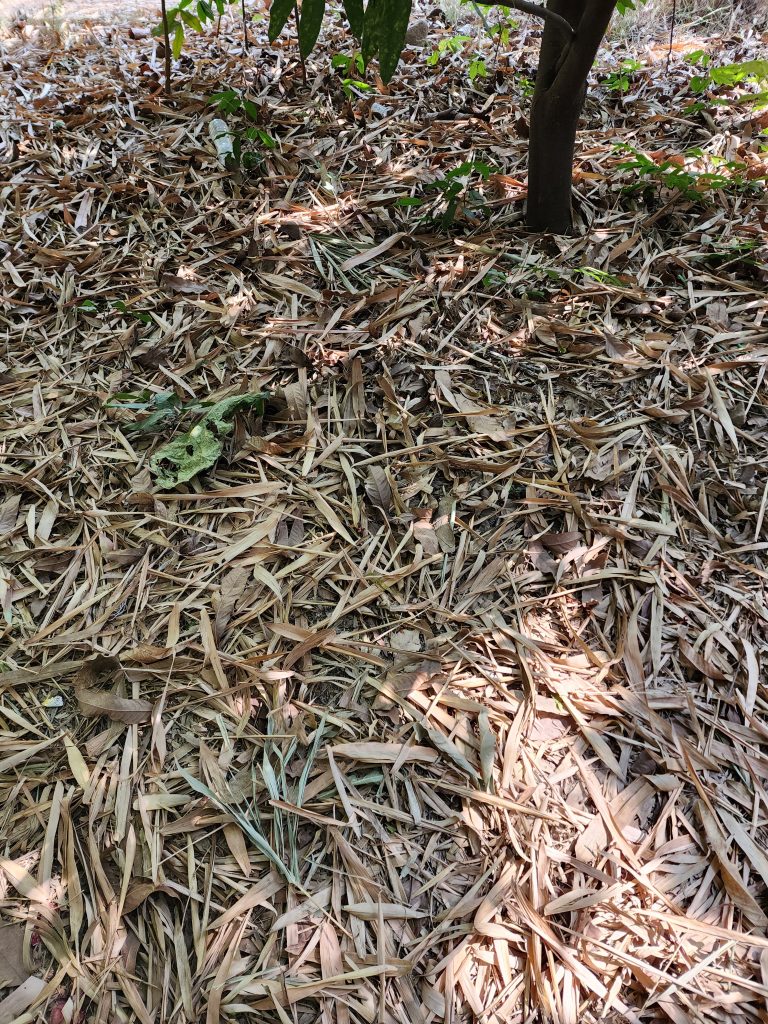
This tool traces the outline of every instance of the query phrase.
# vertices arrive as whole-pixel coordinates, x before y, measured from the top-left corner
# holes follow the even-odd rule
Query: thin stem
[[[165,71],[165,93],[169,96],[172,92],[172,86],[171,77],[172,73],[171,46],[166,5],[166,0],[161,0],[162,21],[163,27]]]
[[[245,0],[241,0],[241,8],[243,29],[244,45],[244,50],[247,52],[249,48],[249,44],[246,20],[246,13]]]
[[[302,71],[304,85],[307,85],[307,75],[306,64],[304,58],[301,54],[301,50],[299,48],[299,55]],[[294,14],[298,31],[300,14],[297,2],[294,6]]]
[[[669,38],[669,45],[666,60],[666,72],[669,73],[671,56],[673,47],[676,22],[677,5],[676,0],[673,0],[672,7]]]

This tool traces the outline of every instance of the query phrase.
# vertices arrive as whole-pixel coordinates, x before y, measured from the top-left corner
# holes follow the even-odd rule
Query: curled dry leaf
[[[95,689],[97,683],[108,682],[115,689],[124,687],[125,677],[120,660],[112,656],[97,655],[84,664],[73,680],[75,694],[81,713],[87,717],[106,717],[110,720],[128,725],[135,724],[144,724],[150,720],[152,705],[146,700],[127,698],[105,689]]]

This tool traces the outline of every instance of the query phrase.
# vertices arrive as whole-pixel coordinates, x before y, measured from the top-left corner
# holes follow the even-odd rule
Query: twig
[[[549,22],[558,27],[571,39],[575,34],[574,29],[566,19],[552,11],[542,5],[525,0],[503,0],[503,2],[495,2],[494,6],[510,8],[522,11]]]
[[[166,5],[166,0],[161,0],[162,21],[163,27],[165,71],[165,94],[170,95],[172,91],[171,77],[172,73],[171,48]]]
[[[299,53],[304,85],[307,85],[307,77],[306,64],[304,58],[301,54],[301,51],[299,47]],[[300,18],[300,14],[297,2],[294,6],[294,14],[298,32]]]
[[[669,44],[666,61],[666,72],[669,73],[671,56],[672,52],[674,35],[676,24],[676,0],[673,0],[670,27]]]
[[[244,45],[244,51],[248,53],[249,44],[246,20],[246,13],[245,0],[241,0],[241,8],[243,29]]]

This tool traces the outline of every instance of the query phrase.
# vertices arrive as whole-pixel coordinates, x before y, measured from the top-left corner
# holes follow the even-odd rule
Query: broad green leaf
[[[270,16],[268,30],[268,37],[270,42],[274,42],[282,31],[290,16],[294,8],[295,0],[272,0],[270,8]]]
[[[383,15],[382,10],[384,0],[368,0],[364,14],[364,18],[361,51],[366,66],[372,57],[378,53],[381,28]]]
[[[317,41],[320,31],[325,10],[325,0],[302,0],[298,32],[300,55],[305,59],[309,56]]]
[[[202,31],[202,25],[198,17],[191,12],[185,10],[181,10],[180,15],[185,24],[197,31]]]
[[[248,117],[254,120],[258,120],[260,116],[260,109],[253,101],[246,99],[242,99],[242,107]]]
[[[745,79],[752,79],[756,80],[768,78],[768,60],[757,59],[711,69],[711,80],[718,85],[733,85]]]
[[[260,392],[231,396],[214,404],[194,427],[159,449],[150,459],[150,469],[156,475],[159,485],[164,488],[171,488],[191,479],[200,472],[213,466],[223,452],[223,438],[233,431],[232,417],[238,412],[248,407],[254,407],[259,413],[263,411],[265,394]]]
[[[362,39],[364,23],[364,15],[363,0],[343,0],[343,5],[352,34],[358,39]]]
[[[412,5],[412,0],[381,0],[382,12],[378,40],[379,66],[382,80],[387,83],[391,80],[401,55],[405,42]]]
[[[176,25],[172,43],[172,53],[174,58],[178,59],[182,50],[184,41],[184,29],[182,24],[179,21]]]

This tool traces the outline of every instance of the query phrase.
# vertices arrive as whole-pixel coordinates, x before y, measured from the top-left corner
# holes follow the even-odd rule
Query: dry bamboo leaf
[[[148,665],[165,660],[174,654],[175,647],[165,647],[148,644],[140,644],[135,647],[122,652],[121,657],[123,661],[141,665]]]
[[[15,923],[0,927],[0,988],[14,988],[23,984],[31,974],[24,961],[24,943],[25,925]]]
[[[33,17],[3,41],[0,128],[7,195],[0,204],[3,348],[0,369],[0,611],[2,615],[0,767],[0,923],[39,938],[58,966],[43,980],[30,978],[1,1004],[0,1019],[218,1020],[248,1016],[287,1022],[526,1020],[762,1020],[765,1014],[764,843],[765,691],[766,482],[764,194],[735,180],[760,181],[766,160],[754,143],[768,120],[743,102],[719,105],[698,157],[690,153],[690,119],[670,117],[690,87],[690,41],[644,48],[609,35],[599,53],[580,129],[575,181],[587,216],[576,236],[535,242],[513,229],[523,210],[526,123],[511,68],[536,66],[536,33],[513,31],[501,57],[467,7],[476,54],[510,81],[489,106],[466,76],[466,54],[445,49],[436,68],[406,60],[391,96],[324,98],[308,119],[301,67],[288,48],[264,49],[264,22],[246,28],[265,65],[251,83],[255,107],[222,113],[246,154],[256,122],[278,143],[259,147],[260,175],[222,171],[199,99],[242,76],[242,26],[225,15],[216,33],[186,32],[174,104],[162,97],[147,33],[67,23],[63,50]],[[670,187],[652,215],[617,197],[639,179],[613,150],[611,123],[618,108],[628,142],[654,162],[735,179],[690,202]],[[214,424],[193,453],[181,431],[229,396],[262,394],[273,395],[256,437],[230,419],[229,462]],[[152,705],[149,731],[82,715],[71,696],[78,690]],[[214,480],[153,493],[148,462],[172,440],[173,468],[204,465]],[[725,30],[716,38],[718,63],[759,59],[760,33]],[[482,163],[491,106],[494,156],[509,173],[485,179],[466,162],[469,136]],[[449,211],[439,182],[460,188],[453,231],[422,231]],[[698,789],[715,839],[690,816],[688,786]],[[638,57],[623,98],[611,84],[625,56]],[[344,51],[341,26],[326,24],[326,54]],[[123,654],[85,664],[89,647]],[[744,100],[753,86],[745,81],[727,91]]]
[[[28,1008],[32,1006],[44,991],[46,987],[46,983],[38,977],[28,977],[24,982],[0,1002],[0,1024],[13,1024],[23,1018]]]
[[[411,907],[402,906],[395,904],[366,902],[363,903],[345,905],[344,910],[356,917],[366,920],[377,920],[381,918],[385,920],[416,920],[426,916],[424,912]]]
[[[388,763],[418,761],[416,762],[432,763],[439,759],[439,754],[431,748],[402,744],[390,744],[371,741],[364,742],[335,744],[332,749],[335,757],[343,757],[368,763]]]
[[[722,681],[726,679],[725,675],[708,660],[701,655],[689,644],[682,637],[679,642],[680,652],[685,661],[692,667],[705,676],[711,679]]]
[[[726,890],[734,903],[754,926],[764,928],[768,925],[768,919],[742,880],[729,856],[718,825],[703,801],[697,801],[697,810],[704,829],[708,845],[716,861],[719,872]]]
[[[486,789],[492,789],[493,781],[493,768],[496,751],[496,742],[494,734],[491,730],[488,712],[484,710],[478,715],[478,727],[480,735],[480,761],[483,782]]]
[[[90,783],[90,775],[85,761],[79,749],[70,736],[66,735],[63,738],[69,764],[73,776],[82,789],[86,790]]]
[[[220,599],[217,604],[213,627],[215,636],[219,639],[231,618],[235,608],[243,595],[251,575],[250,569],[243,566],[235,566],[222,579]]]
[[[151,715],[152,705],[147,700],[120,697],[105,691],[79,688],[75,691],[80,711],[85,717],[107,717],[110,721],[122,723],[128,725],[149,723]]]
[[[386,512],[391,509],[393,500],[392,491],[384,469],[378,466],[371,466],[368,471],[365,487],[366,493],[371,503]]]
[[[231,852],[241,870],[246,878],[251,876],[252,866],[248,854],[247,846],[240,828],[233,824],[229,823],[224,826],[224,837]]]

